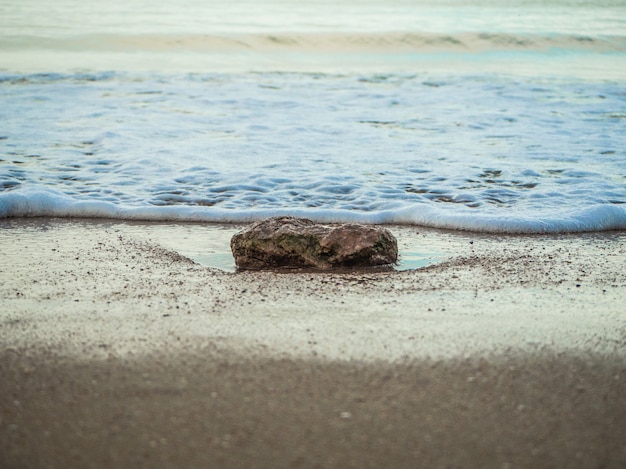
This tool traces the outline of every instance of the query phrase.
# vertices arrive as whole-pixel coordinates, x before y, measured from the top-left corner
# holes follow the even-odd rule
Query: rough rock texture
[[[397,261],[398,248],[396,239],[389,230],[379,227],[351,224],[329,226],[317,224],[307,219],[288,217],[274,217],[256,223],[233,236],[231,240],[231,247],[237,267],[242,269],[307,268],[320,269],[366,267],[389,265]]]

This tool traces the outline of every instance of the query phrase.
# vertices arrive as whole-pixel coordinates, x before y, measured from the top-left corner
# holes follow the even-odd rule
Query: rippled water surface
[[[482,231],[527,232],[622,229],[626,227],[626,64],[625,6],[618,2],[406,2],[400,1],[306,2],[275,1],[226,3],[185,1],[155,6],[136,1],[91,5],[64,0],[45,10],[39,0],[27,0],[0,5],[0,144],[0,216],[58,215],[160,220],[247,221],[270,215],[303,215],[322,221],[353,221],[413,224]]]

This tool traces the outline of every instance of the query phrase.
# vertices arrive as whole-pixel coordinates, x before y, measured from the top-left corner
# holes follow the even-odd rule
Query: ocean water
[[[309,0],[216,1],[184,0],[155,3],[139,0],[101,2],[6,0],[0,4],[0,217],[61,216],[143,220],[245,222],[273,215],[298,215],[324,222],[357,222],[415,225],[486,232],[521,233],[595,231],[626,228],[626,3],[622,1],[509,1]]]

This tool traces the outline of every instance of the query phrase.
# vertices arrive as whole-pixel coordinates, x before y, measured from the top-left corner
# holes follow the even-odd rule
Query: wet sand
[[[441,263],[413,271],[380,273],[230,273],[202,266],[181,255],[206,240],[226,239],[229,227],[123,224],[107,222],[44,219],[0,221],[0,467],[504,467],[623,467],[626,462],[626,312],[626,233],[548,236],[483,236],[399,227],[392,228],[402,246],[424,243],[424,251],[441,253]]]

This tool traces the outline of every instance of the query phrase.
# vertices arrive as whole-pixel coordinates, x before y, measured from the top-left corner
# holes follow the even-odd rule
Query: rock
[[[256,223],[234,235],[231,241],[231,247],[237,267],[241,269],[308,268],[325,270],[335,268],[384,266],[397,262],[397,241],[390,231],[381,227],[350,224],[331,226],[317,224],[307,219],[288,217],[274,217]]]

